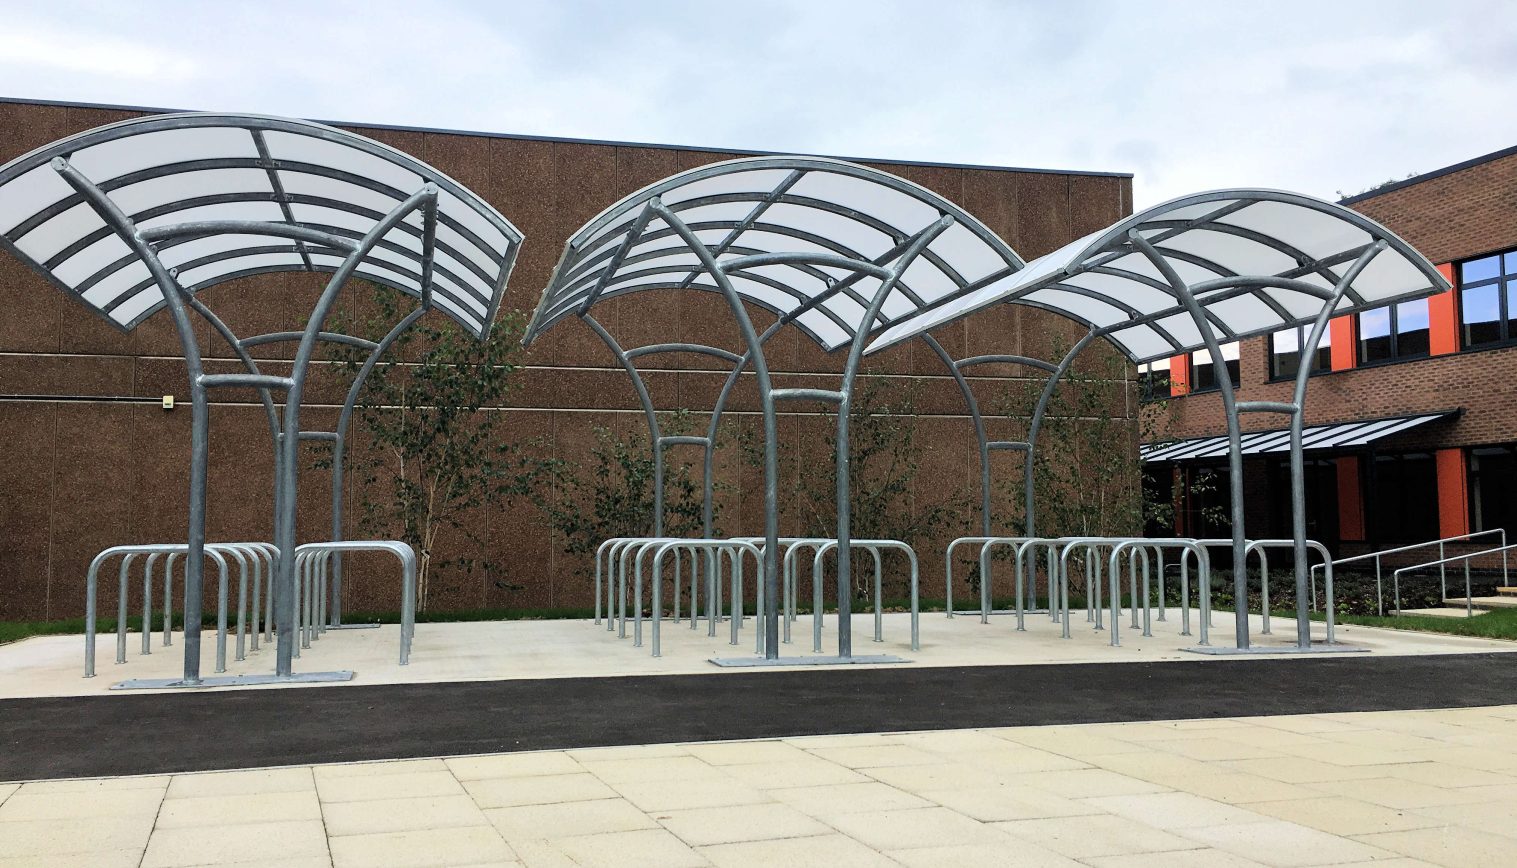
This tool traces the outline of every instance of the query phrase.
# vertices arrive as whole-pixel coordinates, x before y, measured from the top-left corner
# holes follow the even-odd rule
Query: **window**
[[[1360,364],[1366,365],[1428,356],[1430,347],[1429,314],[1427,299],[1419,299],[1368,311],[1358,315],[1358,359]]]
[[[1517,316],[1517,252],[1507,252],[1461,263],[1459,267],[1459,300],[1463,346],[1469,348],[1498,344],[1517,339],[1517,327],[1513,326],[1512,319]]]
[[[1231,534],[1231,504],[1230,471],[1226,465],[1214,466],[1188,466],[1183,468],[1179,528],[1188,538],[1225,538]]]
[[[1303,476],[1306,511],[1306,537],[1335,549],[1339,540],[1337,462],[1329,458],[1303,458]],[[1276,538],[1290,539],[1293,533],[1292,496],[1289,458],[1272,458],[1268,460],[1268,476],[1269,534]]]
[[[1172,396],[1170,366],[1170,360],[1166,358],[1146,363],[1139,366],[1139,384],[1141,401],[1154,401],[1168,398]]]
[[[1517,450],[1510,446],[1474,447],[1468,451],[1470,514],[1472,530],[1480,531],[1502,528],[1517,532]]]
[[[1388,455],[1376,455],[1371,466],[1367,503],[1370,535],[1373,542],[1414,542],[1434,539],[1439,536],[1438,497],[1436,467],[1433,455],[1425,452]]]
[[[1305,325],[1273,333],[1270,337],[1269,348],[1269,369],[1271,380],[1293,379],[1299,370],[1301,349],[1309,336],[1311,328]],[[1331,369],[1330,329],[1324,329],[1318,348],[1312,360],[1311,373],[1327,372]]]
[[[1219,389],[1220,383],[1213,365],[1209,350],[1202,349],[1191,354],[1191,376],[1190,380],[1191,392],[1195,392]],[[1239,347],[1237,341],[1220,345],[1222,356],[1227,368],[1232,385],[1236,389],[1239,385],[1240,368],[1239,361]]]

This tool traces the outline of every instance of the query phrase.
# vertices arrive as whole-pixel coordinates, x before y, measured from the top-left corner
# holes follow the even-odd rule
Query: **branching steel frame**
[[[258,389],[276,442],[275,546],[281,553],[276,581],[271,583],[278,640],[275,677],[293,676],[295,579],[295,514],[300,442],[305,439],[325,439],[333,441],[333,540],[341,540],[341,468],[346,432],[357,397],[379,357],[421,314],[431,309],[431,266],[437,222],[439,186],[429,181],[389,212],[357,243],[301,227],[274,223],[255,224],[260,234],[297,240],[320,240],[347,253],[343,265],[331,275],[303,331],[262,335],[240,341],[205,306],[179,284],[176,271],[163,266],[154,243],[232,230],[221,223],[189,222],[142,230],[98,187],[62,157],[52,160],[53,168],[123,240],[150,271],[167,302],[187,365],[192,409],[189,514],[186,568],[184,675],[176,684],[200,686],[200,621],[203,608],[203,570],[209,422],[209,394],[212,389],[246,387]],[[326,332],[322,327],[352,274],[387,233],[416,210],[423,214],[423,280],[420,304],[377,343]],[[348,393],[336,432],[307,432],[300,429],[300,406],[317,342],[336,341],[371,350]],[[248,370],[242,374],[206,374],[188,311],[197,311],[227,340]],[[246,347],[295,339],[299,341],[290,377],[262,375]],[[341,572],[338,566],[333,573],[333,623],[340,623]],[[273,391],[285,392],[283,414],[276,414]]]
[[[708,539],[713,531],[714,446],[721,415],[741,373],[751,364],[757,382],[764,428],[765,542],[762,548],[764,610],[760,616],[765,660],[779,660],[780,614],[778,510],[778,479],[776,402],[786,400],[824,402],[838,407],[835,469],[838,504],[839,660],[852,658],[849,488],[848,411],[864,345],[863,338],[880,319],[880,310],[904,272],[938,235],[954,224],[954,216],[944,215],[900,244],[888,267],[866,259],[819,252],[751,253],[719,262],[688,225],[656,196],[645,205],[628,237],[635,239],[640,228],[656,217],[664,221],[696,257],[723,296],[740,331],[745,350],[742,354],[694,343],[667,343],[624,349],[589,312],[597,296],[592,295],[579,306],[578,315],[611,351],[630,378],[648,425],[654,467],[654,505],[650,531],[655,538],[663,536],[664,450],[671,445],[697,445],[703,448],[703,526]],[[840,389],[774,388],[762,345],[794,316],[782,315],[760,335],[746,309],[744,299],[727,275],[768,265],[835,268],[881,280],[845,360]],[[642,355],[673,352],[698,353],[733,363],[703,436],[663,436],[654,405],[635,360]],[[836,281],[830,293],[842,293],[852,281]],[[820,296],[809,301],[812,308],[824,300]]]

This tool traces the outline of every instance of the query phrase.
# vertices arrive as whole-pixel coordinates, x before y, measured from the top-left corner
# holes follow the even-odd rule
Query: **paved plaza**
[[[747,866],[1157,866],[1507,866],[1517,846],[1510,806],[1517,792],[1517,706],[966,730],[624,747],[0,785],[0,865],[132,865],[147,868],[199,865],[359,866],[568,865]]]
[[[114,636],[101,636],[100,676],[82,678],[80,637],[38,637],[0,648],[0,703],[11,778],[49,778],[0,784],[0,867],[28,865],[595,866],[1143,866],[1512,865],[1517,839],[1509,807],[1517,797],[1517,706],[1503,705],[1511,643],[1343,626],[1338,639],[1367,653],[1222,657],[1192,654],[1175,609],[1145,637],[1124,616],[1121,648],[1076,613],[1070,640],[1044,615],[1029,616],[1019,633],[1012,616],[922,616],[922,650],[910,652],[908,615],[885,614],[882,644],[869,643],[870,617],[858,619],[866,648],[911,658],[905,665],[835,669],[728,670],[710,664],[710,656],[751,653],[751,621],[737,649],[685,624],[664,623],[662,658],[585,621],[420,624],[411,665],[395,665],[396,627],[330,632],[303,653],[297,672],[339,659],[359,672],[353,683],[297,689],[227,689],[150,694],[109,690],[122,679],[173,673],[181,645],[142,656],[133,634],[127,664],[114,663]],[[800,618],[786,653],[806,652],[811,623]],[[1276,620],[1265,644],[1289,642],[1293,624]],[[236,667],[255,672],[268,667],[268,647]],[[1220,612],[1214,640],[1229,639]]]

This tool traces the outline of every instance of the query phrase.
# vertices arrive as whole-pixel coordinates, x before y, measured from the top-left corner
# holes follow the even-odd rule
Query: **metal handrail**
[[[1501,551],[1503,562],[1502,571],[1504,584],[1508,584],[1507,534],[1504,528],[1496,528],[1427,541],[1335,560],[1330,563],[1335,568],[1348,563],[1374,559],[1377,591],[1377,616],[1384,616],[1382,570],[1381,557],[1436,545],[1439,549],[1439,561],[1428,562],[1432,565],[1440,565],[1440,580],[1443,599],[1447,597],[1446,571],[1441,565],[1455,559],[1444,560],[1446,543],[1472,540],[1484,536],[1499,535],[1501,545],[1497,548],[1484,550],[1475,554],[1493,554]],[[1316,610],[1316,575],[1322,564],[1311,566],[1312,609]]]
[[[1461,561],[1465,563],[1466,617],[1473,617],[1473,601],[1468,560],[1501,552],[1505,564],[1507,551],[1517,549],[1517,545],[1503,545],[1502,547],[1457,555],[1397,569],[1393,573],[1393,584],[1396,615],[1401,613],[1399,586],[1399,581],[1402,573],[1436,566],[1440,567],[1440,573],[1446,564]]]

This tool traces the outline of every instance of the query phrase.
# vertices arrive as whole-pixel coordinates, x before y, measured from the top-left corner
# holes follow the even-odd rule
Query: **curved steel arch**
[[[372,366],[401,332],[428,310],[440,309],[480,340],[487,337],[522,240],[522,234],[481,199],[431,167],[383,144],[315,123],[253,115],[191,114],[148,117],[103,127],[60,140],[0,167],[0,246],[121,330],[130,330],[159,309],[169,309],[188,368],[192,410],[184,677],[166,686],[201,685],[197,648],[201,611],[210,389],[247,386],[259,390],[275,446],[275,544],[281,553],[278,581],[273,584],[279,636],[275,677],[292,677],[296,486],[299,443],[304,439],[334,440],[334,538],[340,539],[342,447],[354,403]],[[239,338],[194,293],[242,276],[293,270],[331,273],[303,330]],[[349,391],[336,433],[300,430],[303,391],[316,343],[345,342],[369,353]],[[350,277],[373,279],[416,297],[420,303],[377,344],[323,331],[326,318]],[[240,374],[206,374],[189,312],[199,313],[228,344],[246,370]],[[298,343],[290,376],[263,375],[246,348],[279,341]],[[282,413],[272,397],[284,392]]]

